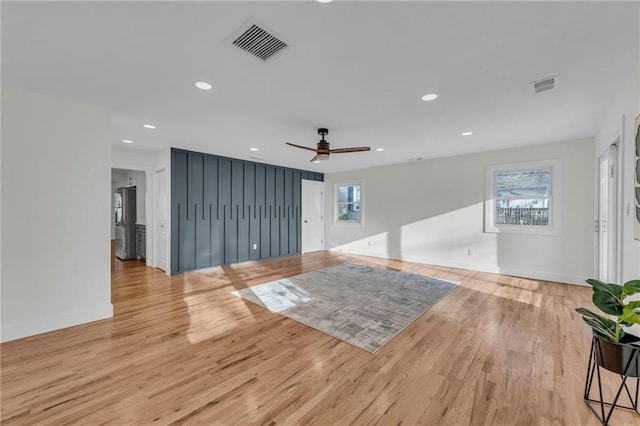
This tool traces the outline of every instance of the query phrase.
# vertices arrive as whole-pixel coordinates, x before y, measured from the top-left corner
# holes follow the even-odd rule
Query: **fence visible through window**
[[[496,207],[496,224],[501,225],[538,225],[545,226],[549,225],[549,208],[532,208],[510,207],[512,208]]]

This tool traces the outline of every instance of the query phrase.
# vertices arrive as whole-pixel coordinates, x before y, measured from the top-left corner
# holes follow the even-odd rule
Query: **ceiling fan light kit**
[[[287,142],[287,145],[307,150],[316,152],[316,156],[309,161],[316,163],[321,161],[328,160],[331,153],[348,153],[357,152],[370,151],[371,147],[354,147],[346,148],[330,149],[330,144],[325,140],[325,136],[330,132],[327,128],[318,128],[318,134],[321,135],[321,140],[317,143],[317,147],[316,149],[308,147]]]

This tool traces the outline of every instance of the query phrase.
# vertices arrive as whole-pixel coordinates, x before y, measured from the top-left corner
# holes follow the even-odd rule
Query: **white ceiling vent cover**
[[[231,40],[231,44],[260,59],[265,61],[289,45],[265,29],[264,26],[253,22],[248,22],[239,30],[235,34],[241,34],[236,38]]]
[[[541,80],[535,81],[530,84],[532,91],[535,94],[541,93],[547,91],[553,90],[557,88],[559,83],[559,76],[557,75],[555,76],[549,77]]]

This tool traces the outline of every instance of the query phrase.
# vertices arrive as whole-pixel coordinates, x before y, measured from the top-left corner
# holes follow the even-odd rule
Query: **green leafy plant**
[[[588,279],[585,281],[593,287],[593,302],[603,313],[618,317],[614,320],[603,316],[593,312],[585,308],[580,308],[576,309],[586,323],[591,326],[594,332],[603,337],[613,342],[618,342],[624,337],[625,333],[622,327],[640,323],[640,301],[625,301],[630,296],[640,292],[640,280],[632,280],[627,282],[622,285],[607,283],[593,279]]]

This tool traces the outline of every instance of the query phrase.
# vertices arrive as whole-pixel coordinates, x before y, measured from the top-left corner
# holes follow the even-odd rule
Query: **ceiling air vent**
[[[249,28],[242,32],[241,35],[231,42],[233,45],[264,61],[265,61],[289,45],[256,24],[250,24]]]
[[[535,94],[555,89],[558,87],[559,80],[559,76],[550,77],[530,83],[533,93]]]

